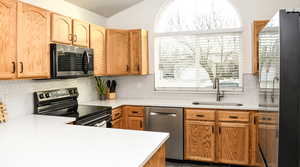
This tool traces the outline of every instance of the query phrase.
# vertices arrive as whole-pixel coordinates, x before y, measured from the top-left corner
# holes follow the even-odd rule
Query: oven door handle
[[[86,121],[88,122],[79,123],[79,125],[81,125],[85,126],[91,123],[102,119],[108,117],[110,117],[110,115],[108,114],[101,117],[97,118],[96,118],[92,120]],[[79,119],[78,123],[80,121]]]

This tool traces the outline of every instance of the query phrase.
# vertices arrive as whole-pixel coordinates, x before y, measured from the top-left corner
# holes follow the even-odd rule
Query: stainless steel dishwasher
[[[183,108],[178,108],[158,107],[146,107],[145,110],[145,130],[151,131],[162,132],[168,132],[170,133],[170,137],[166,143],[166,158],[179,160],[183,160]]]

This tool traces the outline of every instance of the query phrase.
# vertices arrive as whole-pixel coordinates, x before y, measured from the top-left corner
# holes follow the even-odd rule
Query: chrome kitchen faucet
[[[224,97],[224,91],[220,91],[220,83],[219,78],[216,77],[214,80],[213,87],[213,89],[216,89],[216,99],[218,102],[222,100],[220,99]]]

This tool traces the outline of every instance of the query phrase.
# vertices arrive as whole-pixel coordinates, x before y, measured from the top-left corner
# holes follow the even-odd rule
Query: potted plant
[[[108,90],[107,85],[105,81],[106,80],[104,80],[99,77],[95,77],[96,81],[96,84],[100,99],[101,100],[106,100],[107,90]]]

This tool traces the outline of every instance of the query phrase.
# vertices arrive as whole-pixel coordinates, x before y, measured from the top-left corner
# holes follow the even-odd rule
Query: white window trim
[[[176,36],[180,36],[197,35],[213,34],[217,34],[224,33],[222,34],[229,33],[241,33],[243,32],[243,28],[235,28],[231,29],[225,29],[217,30],[201,31],[185,31],[173,32],[159,33],[155,33],[154,36],[155,38],[160,37]]]
[[[173,93],[201,93],[205,94],[210,93],[215,93],[215,90],[211,88],[191,88],[169,87],[162,87],[156,88],[156,83],[158,78],[156,72],[159,71],[159,43],[158,38],[161,37],[179,36],[198,35],[202,35],[226,33],[240,33],[241,35],[241,39],[243,39],[243,28],[241,27],[242,28],[223,29],[219,30],[201,31],[186,31],[176,32],[158,33],[154,33],[154,48],[155,46],[154,53],[154,84],[154,92]],[[238,94],[242,92],[244,92],[244,79],[243,74],[244,74],[242,66],[244,57],[243,56],[243,40],[241,40],[240,45],[241,53],[239,61],[240,61],[240,75],[241,87],[220,88],[222,89],[222,91],[228,92],[234,94]]]

